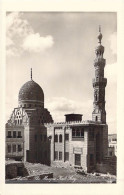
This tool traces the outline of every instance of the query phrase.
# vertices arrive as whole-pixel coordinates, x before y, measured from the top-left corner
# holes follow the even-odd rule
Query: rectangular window
[[[85,138],[84,137],[84,129],[81,129],[81,137]]]
[[[58,151],[55,151],[55,158],[53,159],[58,160]]]
[[[62,140],[62,135],[60,133],[59,137],[59,141],[61,144]]]
[[[16,145],[14,143],[13,148],[13,152],[16,152]]]
[[[11,138],[12,136],[11,135],[11,131],[8,131],[8,136],[6,137]]]
[[[65,152],[65,161],[69,161],[69,152]]]
[[[13,138],[16,138],[16,131],[13,131]]]
[[[81,166],[81,154],[75,154],[75,165]]]
[[[69,134],[66,133],[65,136],[65,141],[69,141]]]
[[[8,153],[11,153],[11,145],[8,145],[7,147]]]
[[[21,133],[21,131],[18,131],[18,138],[22,138]]]
[[[62,152],[59,152],[59,160],[62,160]]]
[[[76,132],[75,129],[72,129],[72,137],[75,137],[76,136]]]
[[[82,128],[83,129],[79,128],[81,129],[76,129],[76,128],[72,130],[72,138],[84,138],[84,129]]]
[[[18,146],[18,152],[21,152],[22,150],[20,143]]]
[[[80,130],[78,128],[76,131],[76,137],[80,137]]]

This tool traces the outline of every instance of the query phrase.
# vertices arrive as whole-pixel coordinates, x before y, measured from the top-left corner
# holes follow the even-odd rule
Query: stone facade
[[[81,167],[86,171],[90,171],[90,170],[95,168],[96,163],[101,163],[105,155],[107,155],[107,149],[108,145],[106,146],[107,141],[107,137],[108,136],[104,135],[108,133],[108,128],[106,124],[96,123],[92,121],[82,121],[78,122],[74,121],[69,121],[71,122],[59,123],[45,124],[45,125],[47,129],[47,135],[52,137],[51,138],[51,164],[63,164],[64,167],[64,163],[77,167]]]

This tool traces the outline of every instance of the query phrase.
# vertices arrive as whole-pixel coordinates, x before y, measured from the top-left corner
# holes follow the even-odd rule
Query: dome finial
[[[32,67],[31,69],[31,81],[32,79]]]
[[[101,25],[99,25],[99,33],[98,38],[99,42],[97,42],[101,44],[102,35],[101,32]]]

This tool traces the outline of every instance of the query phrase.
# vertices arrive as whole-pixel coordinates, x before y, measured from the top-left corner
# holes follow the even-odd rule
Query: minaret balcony
[[[105,87],[107,83],[107,79],[105,78],[95,78],[92,80],[93,86],[93,87],[98,86],[104,86]]]
[[[107,61],[103,58],[97,58],[94,60],[94,64],[95,68],[97,66],[105,66],[106,62]]]

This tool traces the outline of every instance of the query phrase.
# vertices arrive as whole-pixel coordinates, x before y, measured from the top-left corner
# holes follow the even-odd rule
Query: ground
[[[116,183],[116,176],[108,174],[98,174],[100,173],[85,174],[80,170],[78,174],[76,169],[72,167],[57,167],[53,166],[53,167],[45,165],[43,165],[39,163],[37,164],[29,163],[25,162],[27,163],[25,165],[28,171],[29,177],[30,175],[33,179],[32,181],[30,180],[31,183]],[[15,181],[19,183],[19,182],[23,183],[22,182],[26,183],[27,181],[27,177],[19,177],[11,180],[11,182],[14,182],[15,184]],[[49,178],[45,177],[45,178],[41,180],[39,176],[40,175],[44,173],[53,173],[53,178]],[[9,182],[10,184],[10,179]]]

